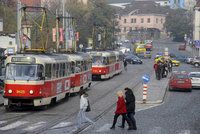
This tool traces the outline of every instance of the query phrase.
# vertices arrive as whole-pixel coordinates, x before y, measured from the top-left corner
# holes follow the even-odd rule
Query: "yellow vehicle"
[[[175,66],[180,66],[180,61],[170,58],[168,58],[172,61],[172,65]],[[156,62],[161,61],[161,62],[165,59],[164,56],[161,56],[157,57],[153,60]]]
[[[145,53],[146,51],[146,49],[144,45],[140,45],[136,47],[135,53],[138,54]]]

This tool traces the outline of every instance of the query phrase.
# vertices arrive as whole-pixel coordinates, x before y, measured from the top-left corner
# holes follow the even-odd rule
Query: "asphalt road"
[[[171,92],[167,93],[164,103],[160,104],[137,104],[137,109],[136,118],[138,127],[138,131],[132,131],[122,130],[118,128],[115,130],[110,130],[109,128],[112,122],[113,117],[113,113],[115,109],[116,95],[116,91],[122,89],[128,85],[132,88],[137,86],[141,84],[141,76],[146,73],[153,73],[153,60],[144,60],[144,65],[128,65],[128,71],[116,76],[110,80],[102,81],[97,81],[93,82],[92,87],[88,92],[91,103],[93,110],[87,115],[96,122],[94,126],[90,126],[80,133],[107,133],[105,134],[113,133],[117,134],[126,133],[156,134],[180,134],[192,134],[198,132],[200,133],[199,129],[200,127],[198,122],[200,117],[199,114],[200,109],[198,106],[200,105],[199,96],[200,91],[194,91],[191,93]],[[6,112],[3,107],[0,107],[0,133],[7,134],[19,134],[32,133],[36,134],[41,133],[41,134],[64,133],[76,133],[75,126],[76,117],[79,107],[79,96],[73,96],[68,101],[64,101],[56,105],[45,110],[33,110],[33,109],[13,111],[11,112]],[[172,45],[178,45],[178,43],[168,42],[164,41],[155,42],[155,52],[159,51],[163,51],[166,46],[171,50],[177,53],[184,53],[188,54],[188,52],[177,52]],[[186,64],[182,64],[181,66],[174,69],[187,70],[191,71],[194,70],[200,70]],[[162,88],[165,90],[165,87]]]

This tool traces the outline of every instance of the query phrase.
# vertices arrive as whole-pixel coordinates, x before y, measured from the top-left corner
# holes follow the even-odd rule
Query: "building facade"
[[[125,36],[130,32],[134,30],[151,29],[156,29],[162,33],[165,33],[164,25],[166,16],[162,14],[132,14],[133,12],[129,13],[131,14],[121,16],[117,18],[119,32],[119,36]]]

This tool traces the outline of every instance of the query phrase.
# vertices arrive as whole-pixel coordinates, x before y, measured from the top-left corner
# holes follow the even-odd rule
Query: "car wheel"
[[[194,63],[195,68],[196,67],[199,67],[199,64],[198,63]]]
[[[132,62],[131,60],[131,64],[134,64],[133,60]]]

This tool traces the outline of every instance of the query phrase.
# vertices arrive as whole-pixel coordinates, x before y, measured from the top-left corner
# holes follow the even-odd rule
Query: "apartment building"
[[[193,36],[193,40],[200,40],[200,0],[198,0],[196,6],[194,8],[194,25]]]

